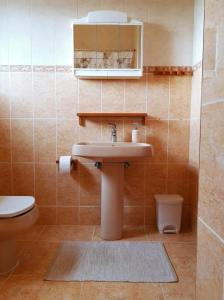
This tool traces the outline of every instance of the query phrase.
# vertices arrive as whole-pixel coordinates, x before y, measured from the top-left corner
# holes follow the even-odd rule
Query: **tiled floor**
[[[155,229],[129,226],[124,228],[124,240],[140,240],[163,241],[169,255],[178,275],[179,279],[178,283],[159,284],[139,283],[89,282],[57,282],[43,281],[43,277],[49,266],[54,255],[62,240],[100,240],[100,232],[98,226],[56,226],[36,226],[29,232],[20,236],[17,243],[20,257],[20,263],[14,272],[6,276],[0,276],[0,300],[10,300],[76,300],[162,300],[190,300],[195,299],[195,278],[196,250],[195,237],[192,233],[188,232],[177,235],[161,235],[157,233]]]

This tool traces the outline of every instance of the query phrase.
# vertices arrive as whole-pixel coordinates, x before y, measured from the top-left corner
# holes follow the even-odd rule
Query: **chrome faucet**
[[[109,123],[110,126],[111,124],[111,141],[113,142],[117,142],[117,135],[116,124],[114,123]]]

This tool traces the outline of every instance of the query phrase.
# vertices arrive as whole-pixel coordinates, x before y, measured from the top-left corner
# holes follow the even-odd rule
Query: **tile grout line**
[[[168,180],[169,170],[168,166],[169,154],[169,148],[170,132],[170,113],[171,97],[171,80],[169,76],[169,94],[168,98],[169,96],[168,107],[168,122],[167,127],[168,125],[167,132],[167,142],[166,153],[167,151],[166,156],[166,184],[165,189],[167,194],[168,192]]]
[[[198,219],[209,231],[211,233],[223,244],[224,244],[224,241],[220,235],[213,229],[200,217],[198,217]]]
[[[34,74],[31,70],[31,82],[32,88],[31,86],[32,92],[31,96],[32,98],[32,114],[33,136],[33,179],[34,177],[33,190],[34,196],[36,202],[36,148],[35,129],[35,111],[34,92]],[[30,1],[31,7],[31,34],[30,38],[31,50],[33,45],[32,33],[32,29],[33,11],[33,2],[32,0]],[[31,53],[31,68],[33,71],[33,59],[32,50]],[[37,202],[36,203],[37,205]]]

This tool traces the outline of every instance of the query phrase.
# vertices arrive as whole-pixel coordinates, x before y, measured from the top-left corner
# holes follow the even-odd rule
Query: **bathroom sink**
[[[78,143],[73,145],[72,151],[72,155],[78,156],[100,161],[128,161],[138,159],[138,158],[149,157],[152,155],[152,147],[150,144],[142,143],[120,142],[91,142],[87,143],[81,142],[83,143]]]
[[[124,187],[124,169],[129,166],[128,162],[151,156],[152,154],[152,146],[149,144],[141,143],[119,142],[91,142],[87,143],[78,143],[73,145],[72,151],[72,155],[91,159],[96,162],[100,162],[100,164],[96,164],[95,166],[100,168],[101,172],[101,238],[107,240],[117,240],[122,238],[123,219]]]

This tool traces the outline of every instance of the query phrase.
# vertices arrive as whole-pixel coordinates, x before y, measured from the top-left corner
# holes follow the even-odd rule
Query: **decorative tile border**
[[[10,72],[31,72],[32,70],[32,66],[30,65],[11,65],[10,68]]]
[[[55,72],[56,69],[55,66],[51,66],[35,65],[37,66],[33,66],[33,72],[44,72],[51,73]]]
[[[147,67],[146,68],[146,73],[152,74],[155,75],[159,75],[176,76],[192,76],[193,74],[193,70],[191,66],[149,66]]]
[[[56,66],[56,72],[61,72],[68,73],[72,72],[73,69],[72,66]]]
[[[0,65],[0,72],[8,72],[9,70],[9,66],[7,65]]]
[[[192,67],[190,66],[144,66],[143,68],[143,72],[146,73],[155,75],[172,76],[192,76],[194,71],[201,67],[201,62],[200,62]],[[54,72],[69,73],[73,71],[73,67],[68,65],[60,66],[54,66],[48,65],[50,66],[42,65],[13,65],[9,66],[5,65],[0,65],[0,72],[32,72],[41,72],[52,73]]]

